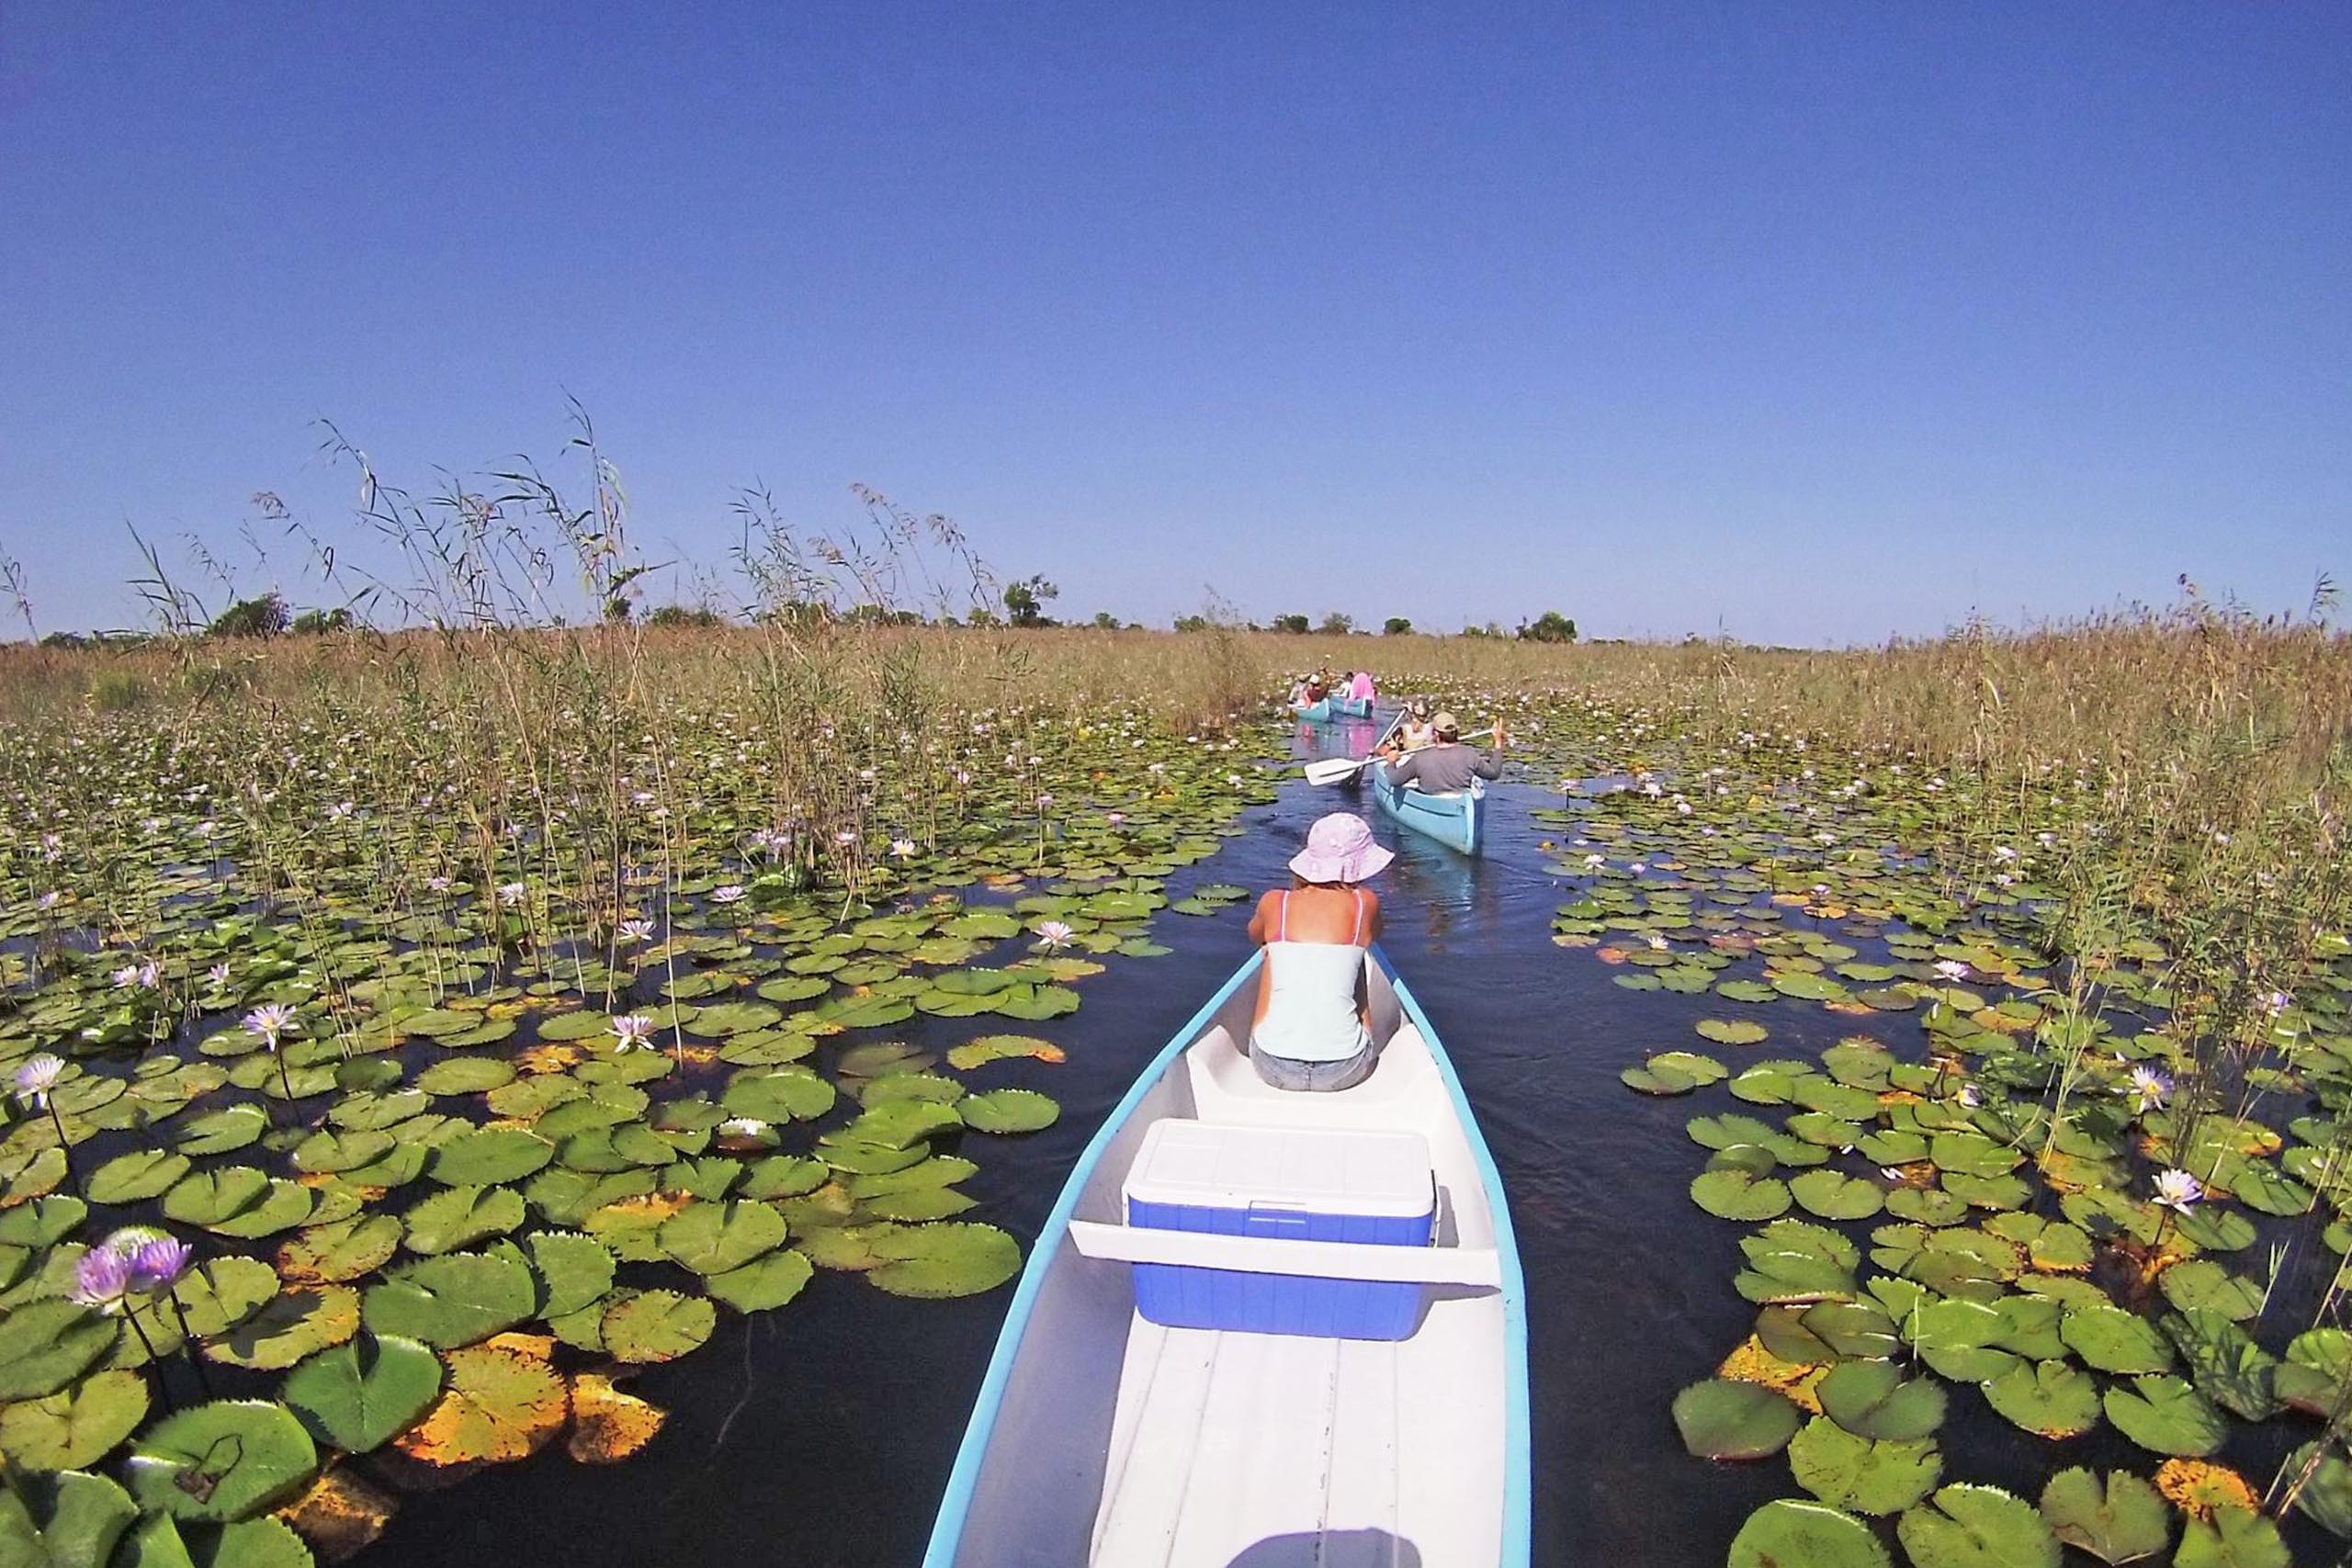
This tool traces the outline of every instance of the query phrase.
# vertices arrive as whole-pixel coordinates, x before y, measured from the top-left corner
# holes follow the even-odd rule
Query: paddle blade
[[[1305,766],[1305,775],[1310,784],[1328,784],[1340,782],[1355,775],[1363,765],[1361,761],[1343,758],[1327,758],[1309,762]]]

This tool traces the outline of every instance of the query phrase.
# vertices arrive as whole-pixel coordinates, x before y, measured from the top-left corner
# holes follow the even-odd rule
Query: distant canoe
[[[1338,1562],[1444,1568],[1526,1568],[1530,1559],[1530,1451],[1524,1285],[1501,1184],[1449,1058],[1414,998],[1376,950],[1366,971],[1379,1063],[1364,1083],[1340,1092],[1291,1093],[1265,1086],[1239,1047],[1254,1010],[1259,956],[1248,962],[1153,1059],[1087,1146],[1033,1247],[979,1392],[923,1561],[926,1568],[1035,1568],[1080,1564],[1200,1568]],[[1129,1224],[1123,1190],[1157,1123],[1254,1129],[1247,1137],[1416,1137],[1426,1145],[1436,1192],[1430,1246],[1216,1234]],[[1410,1306],[1391,1338],[1163,1325],[1138,1311],[1137,1269],[1185,1280],[1186,1300],[1223,1290],[1287,1303],[1316,1292],[1407,1292]]]
[[[1374,704],[1369,699],[1352,699],[1336,696],[1328,696],[1312,704],[1292,705],[1292,712],[1299,721],[1312,724],[1330,722],[1341,718],[1371,718]]]
[[[1466,854],[1477,855],[1482,848],[1487,810],[1487,792],[1479,784],[1459,794],[1433,794],[1389,782],[1385,765],[1375,763],[1363,771],[1371,776],[1375,801],[1381,810],[1400,824]]]

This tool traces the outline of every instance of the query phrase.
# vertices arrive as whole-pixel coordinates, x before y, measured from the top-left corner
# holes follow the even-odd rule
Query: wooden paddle
[[[1342,783],[1355,776],[1364,767],[1377,761],[1376,754],[1401,724],[1404,714],[1401,709],[1371,749],[1371,752],[1362,759],[1330,758],[1321,759],[1306,763],[1304,770],[1306,780],[1313,784],[1327,785]]]

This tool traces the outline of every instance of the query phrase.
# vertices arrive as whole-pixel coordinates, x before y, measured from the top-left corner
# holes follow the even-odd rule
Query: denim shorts
[[[1369,1077],[1378,1058],[1377,1043],[1369,1043],[1353,1055],[1329,1061],[1306,1061],[1279,1056],[1256,1046],[1254,1041],[1249,1055],[1261,1080],[1278,1089],[1299,1091],[1336,1091],[1352,1088]]]

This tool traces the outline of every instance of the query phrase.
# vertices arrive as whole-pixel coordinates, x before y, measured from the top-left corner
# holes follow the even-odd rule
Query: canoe
[[[1326,723],[1340,718],[1368,718],[1372,716],[1374,705],[1370,699],[1351,699],[1334,695],[1326,697],[1312,704],[1293,705],[1292,711],[1299,721],[1313,724]]]
[[[1390,783],[1384,764],[1363,770],[1370,775],[1375,801],[1382,812],[1402,825],[1466,854],[1476,855],[1482,848],[1487,810],[1487,793],[1481,781],[1475,781],[1470,790],[1455,794],[1434,794]]]
[[[1078,1564],[1218,1568],[1322,1562],[1427,1568],[1525,1568],[1530,1557],[1530,1454],[1524,1284],[1499,1179],[1448,1056],[1416,1001],[1376,949],[1366,975],[1380,1061],[1363,1083],[1342,1092],[1291,1093],[1264,1085],[1243,1053],[1261,954],[1248,962],[1151,1061],[1088,1145],[1046,1223],[1023,1271],[954,1466],[923,1562],[926,1568],[1065,1568]],[[1435,1190],[1430,1246],[1403,1246],[1162,1229],[1125,1223],[1130,1168],[1170,1137],[1422,1139]],[[1310,1289],[1406,1286],[1420,1305],[1402,1338],[1166,1325],[1146,1316],[1137,1281],[1154,1278]]]

